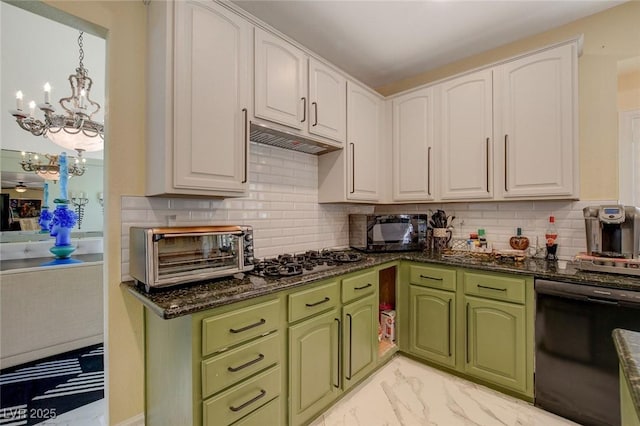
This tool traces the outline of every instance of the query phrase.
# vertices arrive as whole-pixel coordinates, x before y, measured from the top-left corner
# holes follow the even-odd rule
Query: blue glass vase
[[[53,216],[51,212],[49,211],[47,206],[46,206],[42,208],[40,216],[38,223],[41,228],[40,233],[49,233],[50,231],[50,224]]]
[[[71,243],[71,230],[75,224],[74,215],[69,213],[67,204],[57,204],[50,235],[56,238],[54,246],[50,248],[50,252],[58,259],[69,259],[71,254],[77,249]],[[72,217],[72,221],[68,219]]]

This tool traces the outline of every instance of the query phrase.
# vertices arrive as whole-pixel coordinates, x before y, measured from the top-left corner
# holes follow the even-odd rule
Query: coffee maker
[[[601,206],[592,206],[582,209],[585,221],[587,250],[587,255],[609,258],[640,259],[640,208],[632,206],[612,205],[605,205]]]

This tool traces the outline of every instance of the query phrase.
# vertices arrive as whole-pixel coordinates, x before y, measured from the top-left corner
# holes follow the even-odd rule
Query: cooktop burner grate
[[[276,277],[285,277],[320,271],[328,269],[344,263],[358,262],[363,260],[362,254],[355,252],[340,250],[325,249],[320,251],[312,250],[297,254],[281,254],[276,257],[260,259],[255,265],[253,273],[261,276]]]

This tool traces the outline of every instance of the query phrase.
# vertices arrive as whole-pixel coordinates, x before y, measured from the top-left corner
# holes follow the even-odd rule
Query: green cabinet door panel
[[[455,336],[456,331],[455,322],[456,298],[454,292],[445,291],[410,285],[409,290],[409,352],[414,355],[455,368],[456,361],[455,352]]]
[[[634,401],[633,400],[627,379],[625,374],[621,367],[619,367],[619,376],[620,394],[621,408],[620,406],[621,414],[621,424],[624,426],[640,426],[640,418]]]
[[[526,371],[527,360],[526,353],[526,340],[525,306],[469,296],[465,296],[466,334],[466,347],[465,372],[471,375],[520,392],[526,392],[527,388]]]
[[[377,352],[378,342],[377,338],[378,308],[375,296],[371,296],[343,307],[343,354],[344,388],[347,389],[369,373],[377,360]]]
[[[293,425],[302,424],[323,409],[338,396],[340,391],[339,348],[339,338],[341,323],[341,318],[337,309],[312,318],[296,325],[289,327],[289,343],[290,363],[289,368],[290,420]]]

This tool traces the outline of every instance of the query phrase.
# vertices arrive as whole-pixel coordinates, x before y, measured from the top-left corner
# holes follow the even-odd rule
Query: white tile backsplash
[[[524,236],[528,237],[532,246],[538,241],[538,247],[542,248],[545,244],[544,236],[550,214],[554,215],[558,232],[558,255],[562,258],[569,259],[579,252],[586,250],[586,242],[584,222],[582,209],[587,206],[605,204],[616,204],[616,201],[607,200],[575,201],[553,201],[490,202],[476,203],[415,204],[409,205],[387,205],[375,207],[375,212],[390,213],[414,212],[425,213],[429,210],[443,209],[448,214],[455,215],[453,239],[467,239],[470,232],[476,232],[480,228],[485,229],[488,243],[497,249],[509,249],[509,237],[516,235],[516,229],[520,227]]]
[[[429,210],[443,209],[449,214],[456,214],[454,238],[464,238],[479,228],[485,228],[489,243],[496,248],[508,248],[508,240],[521,226],[524,235],[529,237],[532,244],[544,245],[544,233],[550,213],[554,215],[559,232],[559,255],[566,259],[586,249],[584,225],[582,210],[585,206],[612,203],[612,201],[536,201],[379,205],[318,204],[317,177],[318,157],[311,155],[258,144],[251,142],[249,171],[252,178],[247,196],[243,198],[221,199],[142,197],[127,196],[122,198],[122,280],[129,280],[129,227],[134,226],[198,225],[221,224],[245,224],[254,226],[256,257],[266,257],[284,253],[348,245],[348,213],[425,213]]]
[[[318,204],[317,178],[318,158],[312,155],[251,143],[249,172],[252,177],[247,197],[226,199],[122,197],[122,280],[129,280],[129,227],[135,226],[194,225],[240,224],[253,226],[257,257],[272,256],[283,253],[348,245],[348,213],[353,212],[373,212],[373,206],[329,205]]]

